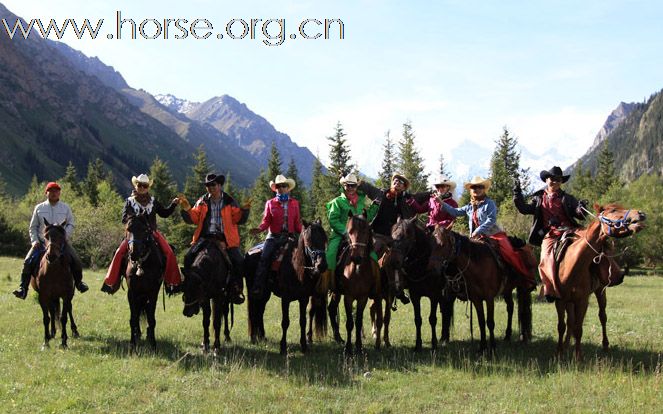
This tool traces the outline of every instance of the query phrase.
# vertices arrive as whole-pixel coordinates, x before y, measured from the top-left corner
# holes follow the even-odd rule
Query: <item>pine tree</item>
[[[282,163],[280,154],[276,146],[276,144],[273,140],[272,144],[266,173],[269,180],[274,180],[276,176],[282,174]]]
[[[323,219],[323,223],[326,219],[326,213],[324,205],[328,200],[324,200],[323,193],[326,179],[323,173],[323,165],[316,156],[313,167],[311,187],[309,193],[309,202],[308,209],[306,216],[312,219],[319,218]]]
[[[605,140],[601,151],[598,156],[597,165],[597,169],[594,181],[595,189],[599,195],[604,194],[610,189],[610,187],[617,183],[618,179],[615,171],[614,160],[614,155],[610,150]]]
[[[105,177],[103,163],[98,157],[94,162],[90,161],[88,165],[86,179],[85,179],[82,191],[92,205],[96,207],[99,201],[99,193],[98,186]]]
[[[69,162],[65,172],[65,175],[62,180],[65,183],[69,186],[74,195],[79,196],[81,195],[81,190],[79,182],[77,176],[77,171],[71,160]]]
[[[290,195],[298,201],[300,205],[300,215],[305,218],[304,213],[306,210],[306,206],[307,202],[306,195],[307,194],[306,189],[298,174],[298,170],[296,165],[294,159],[291,158],[288,168],[285,174],[287,178],[291,178],[295,181],[296,185],[295,189],[290,192]]]
[[[204,183],[206,175],[212,172],[214,166],[208,162],[207,156],[203,145],[200,145],[194,156],[195,164],[192,168],[192,174],[186,177],[184,189],[184,194],[190,202],[194,202],[196,200],[205,192]]]
[[[447,171],[447,166],[443,154],[440,154],[439,163],[439,169],[438,171],[441,176],[445,176],[450,179],[452,178],[451,174]]]
[[[149,176],[153,181],[150,192],[158,201],[167,206],[177,193],[177,185],[174,180],[168,166],[167,162],[163,161],[157,156],[154,160],[150,168]]]
[[[410,183],[409,192],[415,192],[424,191],[428,186],[428,174],[424,173],[424,161],[415,146],[415,135],[410,121],[403,123],[403,130],[402,137],[399,143],[399,150],[397,166],[399,172],[409,179]]]
[[[390,131],[388,130],[385,134],[385,143],[383,146],[383,159],[382,163],[381,170],[378,175],[378,180],[375,184],[379,187],[389,187],[391,182],[391,178],[395,171],[395,163],[396,163],[394,151],[394,144],[390,136]]]
[[[490,191],[489,197],[494,200],[498,207],[504,202],[510,202],[512,195],[512,190],[515,180],[520,180],[520,169],[519,165],[520,159],[520,154],[516,149],[518,141],[515,137],[510,134],[506,126],[503,129],[503,133],[496,141],[496,147],[491,159],[491,175],[492,185]]]
[[[328,168],[329,176],[334,177],[336,182],[342,177],[351,172],[351,161],[350,150],[346,139],[346,135],[340,122],[338,121],[333,135],[326,138],[329,142],[330,150],[329,159],[330,157],[330,164]]]

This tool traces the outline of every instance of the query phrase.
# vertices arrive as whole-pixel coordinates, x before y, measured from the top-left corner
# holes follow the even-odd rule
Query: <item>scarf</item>
[[[277,197],[279,201],[283,203],[283,202],[287,202],[289,200],[289,196],[288,193],[283,193],[285,194],[277,194]]]
[[[394,188],[390,188],[386,194],[386,198],[390,200],[393,200],[397,198],[399,194]]]
[[[151,200],[151,197],[148,191],[147,193],[141,195],[134,190],[132,190],[132,194],[131,195],[141,206],[145,207],[148,205]]]
[[[352,195],[347,195],[346,193],[346,197],[352,206],[355,207],[357,206],[358,199],[359,197],[357,193],[356,192]]]

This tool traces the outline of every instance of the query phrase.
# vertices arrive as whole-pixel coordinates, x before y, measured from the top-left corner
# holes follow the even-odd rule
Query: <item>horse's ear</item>
[[[322,225],[322,222],[320,218],[316,218],[314,222],[314,224],[318,225]]]
[[[361,215],[365,217],[367,217],[367,211],[365,207],[362,211],[362,214]]]
[[[445,230],[450,231],[452,230],[453,226],[454,223],[452,221],[448,226],[444,227]]]
[[[45,226],[49,226],[50,224],[46,218],[44,218],[44,222]]]
[[[306,220],[302,220],[302,224],[304,228],[308,228],[309,227],[311,223],[310,223]]]
[[[351,218],[354,216],[354,215],[350,209],[348,212],[348,217]]]
[[[67,223],[66,219],[64,219],[59,225],[59,226],[64,227],[65,227]]]
[[[597,214],[601,213],[604,209],[605,208],[597,203],[594,203],[593,206],[593,208],[596,213]]]
[[[402,220],[401,216],[399,214],[397,217],[397,222],[396,222],[397,224],[401,222]]]

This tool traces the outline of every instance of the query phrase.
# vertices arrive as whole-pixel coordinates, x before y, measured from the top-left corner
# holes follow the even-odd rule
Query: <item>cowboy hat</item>
[[[563,172],[559,166],[553,166],[550,170],[546,171],[547,170],[544,170],[540,172],[540,176],[541,180],[545,182],[547,178],[552,177],[559,178],[559,179],[562,183],[566,183],[570,177],[570,175],[563,175]]]
[[[151,187],[153,180],[149,179],[149,177],[145,174],[141,174],[138,176],[132,176],[131,181],[134,187],[136,187],[139,183],[148,185],[148,187]]]
[[[492,183],[491,179],[485,179],[479,176],[475,176],[471,181],[467,182],[464,184],[464,188],[469,190],[471,186],[479,185],[484,186],[486,193],[490,188]]]
[[[452,192],[454,191],[456,187],[456,183],[455,182],[450,180],[447,176],[443,175],[439,175],[437,180],[433,183],[433,186],[436,187],[440,185],[446,185],[450,187],[450,191]]]
[[[354,184],[354,185],[358,184],[358,180],[355,174],[350,173],[344,177],[342,177],[339,181],[339,182],[341,185],[350,184]]]
[[[288,186],[289,191],[291,191],[295,188],[296,184],[294,180],[286,177],[282,175],[277,175],[273,181],[270,181],[270,186],[271,190],[275,192],[276,190],[276,185],[281,184],[287,184]]]
[[[393,182],[393,180],[397,178],[402,181],[404,182],[404,186],[406,190],[409,187],[410,183],[408,179],[403,175],[399,173],[395,173],[392,175],[391,182]]]
[[[208,185],[213,183],[217,183],[222,186],[225,182],[225,176],[223,175],[218,175],[214,173],[210,173],[206,175],[204,184],[207,186]]]

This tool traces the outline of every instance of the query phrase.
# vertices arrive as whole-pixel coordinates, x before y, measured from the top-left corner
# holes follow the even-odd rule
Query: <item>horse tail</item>
[[[532,339],[532,302],[531,295],[528,289],[521,287],[517,287],[518,307],[518,318],[521,336],[526,340]]]
[[[315,334],[317,339],[324,338],[327,334],[328,325],[327,310],[327,297],[326,293],[321,295],[315,295],[311,296],[312,315],[314,324],[314,328]]]

